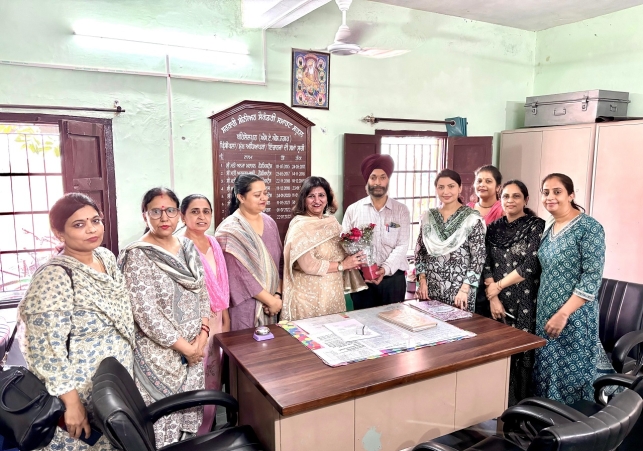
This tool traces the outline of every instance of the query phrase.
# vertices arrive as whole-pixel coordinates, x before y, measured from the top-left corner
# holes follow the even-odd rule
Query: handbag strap
[[[9,353],[13,344],[18,327],[18,326],[17,322],[14,327],[13,331],[5,349],[5,354],[3,357],[3,362],[2,362],[4,365],[4,359]]]
[[[0,369],[3,368],[6,361],[6,357],[7,357],[13,345],[18,326],[17,322],[9,340],[6,347],[4,356],[2,357],[2,361],[0,367]],[[62,267],[70,278],[71,286],[73,292],[74,290],[74,283],[72,275],[72,270],[68,267],[63,265],[55,264],[50,265]]]

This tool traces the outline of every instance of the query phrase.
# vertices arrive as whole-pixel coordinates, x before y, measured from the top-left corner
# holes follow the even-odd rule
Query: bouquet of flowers
[[[372,223],[365,226],[352,228],[349,232],[344,233],[340,235],[340,242],[345,251],[351,256],[362,250],[366,258],[366,262],[360,269],[365,280],[374,280],[378,278],[377,271],[378,267],[374,259],[372,244],[373,230],[376,225]]]

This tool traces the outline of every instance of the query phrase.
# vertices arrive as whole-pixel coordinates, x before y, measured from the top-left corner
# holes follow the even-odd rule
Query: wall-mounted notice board
[[[227,210],[234,181],[237,175],[243,173],[255,173],[264,179],[270,193],[270,198],[265,212],[276,221],[283,241],[292,215],[292,210],[302,182],[310,173],[311,129],[315,124],[283,103],[250,101],[246,100],[216,114],[210,117],[212,124],[214,184],[215,199],[213,208],[216,227],[227,215]]]

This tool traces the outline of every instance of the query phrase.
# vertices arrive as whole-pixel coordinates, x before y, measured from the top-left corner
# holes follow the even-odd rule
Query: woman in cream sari
[[[366,285],[355,268],[359,267],[364,257],[362,252],[350,256],[346,255],[339,242],[341,227],[336,218],[331,214],[337,211],[333,193],[326,179],[319,177],[309,177],[303,183],[299,193],[297,202],[293,210],[295,215],[290,224],[286,237],[284,253],[284,264],[285,270],[283,286],[284,302],[281,318],[288,321],[342,312],[346,310],[344,293],[366,290]]]
[[[277,314],[282,308],[281,291],[281,276],[283,265],[282,246],[277,226],[274,220],[264,213],[268,197],[266,186],[262,178],[254,174],[240,174],[235,180],[229,207],[229,216],[216,228],[215,237],[223,251],[227,269],[230,293],[230,331],[238,330],[275,323]]]
[[[442,205],[440,209],[430,209],[423,215],[415,255],[417,277],[420,285],[417,294],[418,298],[437,300],[465,310],[474,311],[476,289],[479,283],[486,256],[485,247],[485,228],[484,221],[479,213],[467,206],[462,205],[459,198],[462,189],[460,176],[457,172],[446,169],[438,174],[435,181],[436,190]]]

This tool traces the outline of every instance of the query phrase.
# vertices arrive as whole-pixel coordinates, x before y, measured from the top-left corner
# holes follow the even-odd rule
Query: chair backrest
[[[626,282],[610,279],[603,279],[599,294],[599,307],[600,311],[599,322],[599,333],[602,344],[607,352],[611,352],[619,338],[629,332],[643,329],[643,284]],[[639,355],[637,354],[632,356],[638,359]],[[634,353],[641,352],[635,348]]]
[[[602,410],[591,416],[585,421],[578,421],[550,427],[543,429],[531,443],[527,451],[564,451],[593,450],[610,451],[616,449],[628,435],[637,422],[643,408],[643,399],[633,390],[627,389],[615,396]]]
[[[102,361],[93,378],[92,401],[94,414],[105,434],[115,448],[127,451],[156,451],[156,446],[152,423],[145,419],[146,406],[141,395],[128,371],[112,356]]]

